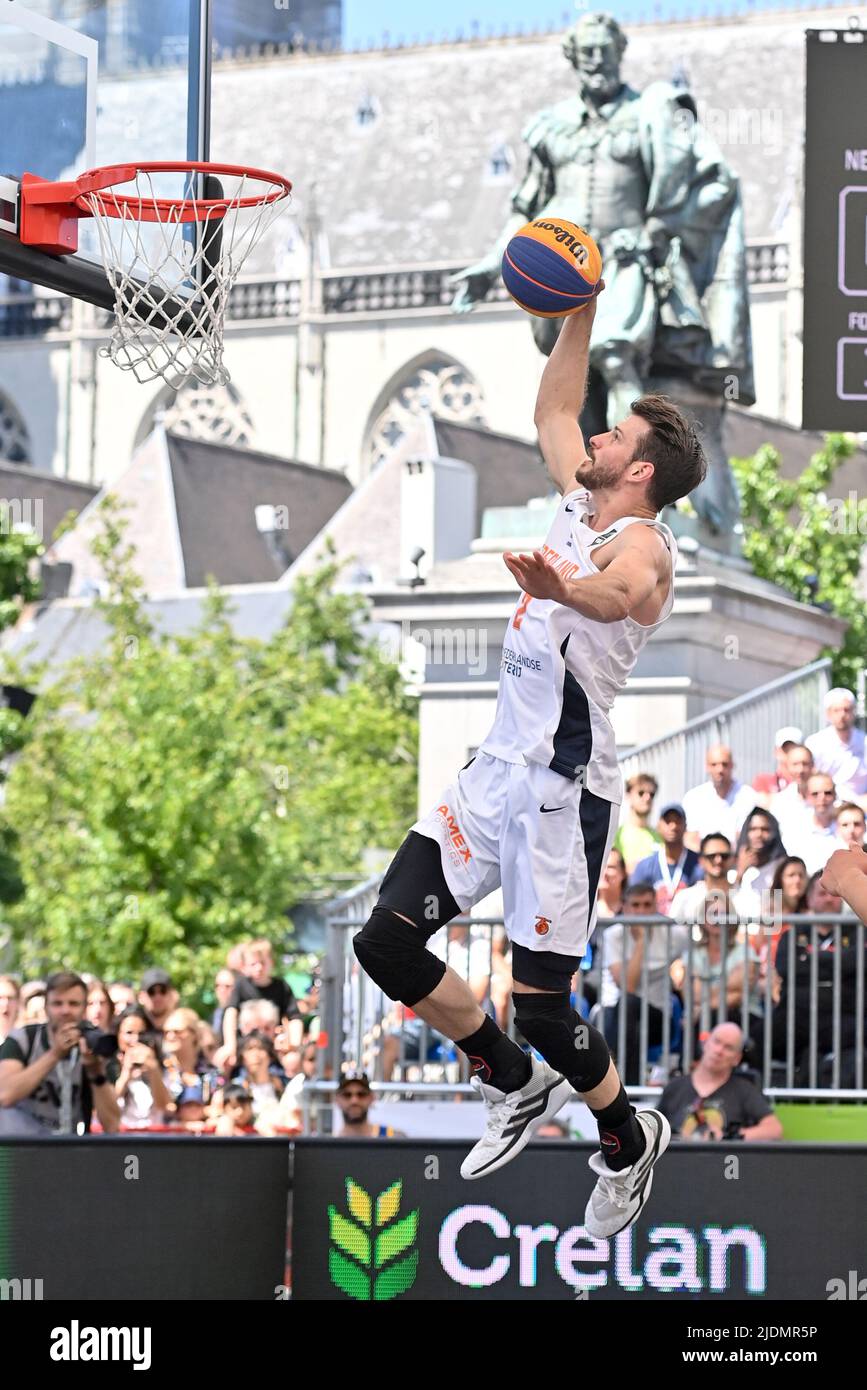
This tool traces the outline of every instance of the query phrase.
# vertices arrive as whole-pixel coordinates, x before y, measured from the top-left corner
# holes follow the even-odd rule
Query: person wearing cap
[[[166,1020],[177,1006],[179,997],[172,984],[171,976],[165,971],[159,968],[151,968],[144,972],[138,1002],[148,1015],[154,1030],[161,1034],[164,1028]]]
[[[752,782],[753,791],[757,792],[756,804],[768,809],[770,808],[770,798],[775,794],[783,791],[793,779],[789,771],[788,752],[792,745],[803,745],[803,734],[801,729],[795,726],[784,726],[776,731],[774,738],[776,765],[776,770],[771,773],[759,773]]]
[[[815,770],[829,775],[833,781],[839,797],[847,801],[855,801],[863,805],[867,802],[867,735],[855,725],[857,709],[856,698],[853,692],[845,688],[833,688],[825,697],[824,706],[827,723],[823,729],[807,738],[806,745],[813,755]]]
[[[702,869],[697,851],[685,847],[686,813],[681,803],[670,802],[661,809],[658,829],[662,842],[654,853],[639,861],[630,878],[630,884],[652,882],[655,891],[657,911],[668,916],[673,899],[678,892],[691,886],[702,878]]]
[[[343,1116],[343,1127],[336,1136],[340,1139],[351,1139],[397,1137],[406,1137],[403,1133],[389,1126],[368,1121],[368,1112],[376,1100],[366,1073],[350,1071],[342,1076],[335,1094],[335,1101]]]

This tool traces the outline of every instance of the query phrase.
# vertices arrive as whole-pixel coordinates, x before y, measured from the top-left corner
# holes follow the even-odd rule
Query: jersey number
[[[524,593],[514,616],[512,625],[516,629],[520,629],[524,616],[531,601],[531,595]]]

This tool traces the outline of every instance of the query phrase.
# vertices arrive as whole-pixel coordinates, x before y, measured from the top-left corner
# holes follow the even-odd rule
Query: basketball
[[[602,259],[598,246],[585,230],[576,224],[560,219],[543,218],[524,225],[509,242],[502,259],[502,276],[510,295],[521,308],[536,316],[549,318],[566,316],[581,310],[591,297],[601,277]]]

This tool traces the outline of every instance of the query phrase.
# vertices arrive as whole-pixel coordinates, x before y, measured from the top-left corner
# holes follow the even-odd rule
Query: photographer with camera
[[[46,980],[46,1024],[30,1024],[12,1030],[0,1047],[0,1135],[42,1136],[54,1134],[76,1134],[80,1126],[89,1131],[92,1112],[96,1112],[104,1132],[117,1132],[120,1116],[116,1095],[105,1074],[105,1058],[114,1054],[116,1041],[110,1034],[103,1034],[85,1019],[87,988],[82,978],[70,971],[58,971]]]

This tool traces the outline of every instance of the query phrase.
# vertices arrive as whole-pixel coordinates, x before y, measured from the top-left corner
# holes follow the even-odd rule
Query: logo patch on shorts
[[[438,813],[444,818],[452,846],[457,851],[460,858],[464,862],[469,861],[472,857],[470,850],[459,828],[455,817],[446,803],[437,808]]]
[[[535,925],[535,930],[536,934],[543,936],[547,935],[550,929],[551,920],[537,914]]]

